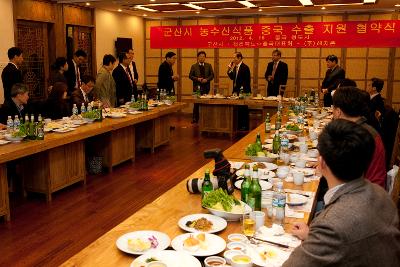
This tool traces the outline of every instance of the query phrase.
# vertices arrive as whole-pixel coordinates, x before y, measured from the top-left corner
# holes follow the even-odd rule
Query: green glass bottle
[[[202,185],[202,200],[209,192],[213,191],[213,184],[211,183],[210,176],[210,171],[208,168],[205,173],[205,176]]]
[[[37,134],[36,139],[39,140],[44,140],[44,125],[41,114],[39,114],[38,119],[37,128],[36,126],[37,130],[36,129]]]
[[[248,203],[248,198],[250,189],[251,179],[250,172],[250,168],[249,164],[245,164],[244,179],[241,185],[241,200],[246,203]]]
[[[279,154],[281,145],[281,140],[280,135],[278,130],[276,130],[275,133],[273,140],[273,148],[272,150],[274,154]]]
[[[256,143],[258,148],[257,151],[258,152],[262,151],[262,144],[260,134],[258,131],[256,138]]]
[[[258,170],[257,166],[253,166],[253,171],[252,180],[250,186],[248,201],[249,206],[251,207],[253,211],[261,211],[261,192],[262,190],[259,182],[258,175]]]
[[[279,108],[278,110],[277,115],[275,123],[275,129],[278,130],[281,128],[282,120],[281,111],[280,113]]]
[[[267,113],[265,121],[265,133],[270,133],[271,129],[271,122],[269,113]]]
[[[29,139],[33,140],[36,139],[36,124],[34,120],[34,116],[35,115],[31,114],[29,125]]]

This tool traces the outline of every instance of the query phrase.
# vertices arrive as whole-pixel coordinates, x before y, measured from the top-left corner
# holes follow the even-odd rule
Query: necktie
[[[200,76],[201,78],[205,78],[205,68],[204,64],[200,64]]]
[[[76,67],[76,73],[77,85],[78,87],[76,88],[80,88],[81,84],[80,75],[79,67],[77,65]]]
[[[238,68],[239,70],[238,66],[235,66],[234,70],[235,74],[234,87],[235,89],[236,85],[236,83],[238,71]]]
[[[277,68],[278,62],[274,62],[273,70],[272,73],[272,77],[274,77],[275,73]]]
[[[129,68],[130,67],[126,67],[125,71],[126,69],[126,73],[129,79],[131,85],[133,88],[133,82]]]

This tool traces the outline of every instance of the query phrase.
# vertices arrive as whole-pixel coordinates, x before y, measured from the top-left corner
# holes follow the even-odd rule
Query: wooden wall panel
[[[213,24],[215,23],[215,19],[211,19],[213,18],[209,19],[199,19],[198,22],[199,25],[208,25]]]
[[[182,67],[182,77],[184,76],[188,78],[191,67],[191,66],[197,62],[197,59],[195,58],[183,58],[181,59]]]
[[[348,15],[348,20],[351,21],[365,21],[369,20],[369,15],[367,14],[358,14],[354,15]]]
[[[275,17],[260,17],[259,19],[259,23],[261,24],[276,23],[277,23],[277,18]]]
[[[147,58],[146,61],[146,74],[149,75],[158,75],[158,69],[161,63],[162,62],[160,58]]]
[[[341,52],[341,48],[321,48],[321,56],[324,60],[328,55],[336,55],[339,59],[339,65],[342,58],[340,57],[342,57]]]
[[[398,110],[400,109],[400,82],[393,82],[393,95],[392,100],[393,104],[392,104],[395,109]]]
[[[92,9],[78,7],[76,6],[72,6],[65,5],[63,6],[64,20],[65,24],[69,24],[83,26],[93,26],[94,24],[94,13]]]
[[[197,20],[189,19],[188,20],[184,19],[182,20],[181,21],[181,25],[195,25],[199,24],[197,22]]]
[[[161,21],[159,20],[146,20],[146,25],[145,23],[146,31],[146,39],[149,39],[150,37],[150,28],[152,27],[161,26]]]
[[[346,77],[350,78],[351,79],[363,79],[365,78],[366,68],[366,63],[365,59],[347,59],[346,70]]]
[[[367,54],[367,50],[369,49],[365,48],[347,48],[347,57],[358,57],[365,58]]]
[[[17,19],[31,20],[35,21],[48,22],[56,22],[56,4],[48,2],[41,1],[23,0],[14,0],[13,5],[13,9],[15,13]]]
[[[222,57],[227,57],[231,59],[232,61],[233,57],[233,54],[236,52],[235,49],[230,49],[230,48],[228,49],[220,49],[219,52],[219,56]]]
[[[388,76],[388,63],[389,63],[388,59],[368,59],[368,66],[367,79],[374,77],[378,77],[384,79]]]
[[[163,56],[161,54],[161,50],[159,49],[151,49],[150,46],[150,40],[146,40],[146,56],[149,57],[159,57]]]
[[[310,48],[301,48],[301,54],[302,58],[319,58],[320,54],[320,49]]]
[[[182,78],[182,94],[187,95],[191,95],[193,92],[193,84],[191,80],[187,77],[186,76],[183,80]]]
[[[302,79],[305,78],[318,78],[319,68],[318,64],[315,64],[315,59],[302,59],[302,66],[308,66],[306,67],[302,67],[300,71],[300,76]]]
[[[386,58],[389,57],[389,48],[369,48],[369,52],[368,54],[369,58],[374,57],[382,58],[382,57]]]

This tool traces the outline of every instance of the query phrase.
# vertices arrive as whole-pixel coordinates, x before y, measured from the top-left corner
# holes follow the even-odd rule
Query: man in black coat
[[[236,52],[235,54],[234,52],[234,57],[233,61],[229,64],[227,73],[230,79],[233,80],[233,90],[232,94],[234,93],[239,94],[242,87],[244,93],[251,93],[251,89],[250,82],[251,78],[250,71],[249,67],[245,64],[243,62],[243,56],[241,52]]]
[[[134,78],[131,72],[129,66],[132,60],[128,56],[126,52],[121,52],[118,57],[119,63],[117,67],[113,70],[112,75],[116,84],[116,88],[117,104],[118,106],[123,104],[131,100],[132,94],[134,95],[135,99],[137,99],[137,90],[134,90]]]
[[[339,83],[340,80],[345,79],[345,70],[341,68],[338,64],[338,57],[334,55],[330,55],[326,57],[326,61],[328,69],[325,76],[324,81],[323,79],[321,90],[324,95],[324,106],[329,108],[332,104],[332,91],[336,89],[338,87]]]
[[[81,75],[83,75],[81,72],[80,66],[86,61],[87,57],[87,53],[79,48],[74,54],[73,59],[68,60],[68,70],[64,72],[64,76],[65,76],[67,80],[68,90],[68,95],[71,95],[72,92],[79,88],[80,88],[81,82]]]
[[[166,53],[165,57],[165,61],[159,66],[158,75],[158,81],[157,85],[159,89],[165,89],[167,93],[167,94],[171,94],[171,91],[175,91],[174,88],[174,82],[178,80],[179,76],[178,75],[174,75],[172,66],[175,64],[177,57],[175,53],[171,51]]]
[[[369,93],[371,101],[370,102],[370,110],[374,115],[376,111],[379,111],[381,116],[383,116],[385,112],[384,104],[384,100],[380,93],[381,93],[382,90],[384,85],[384,81],[382,79],[376,78],[372,78],[368,84],[367,92]]]
[[[128,54],[129,59],[130,57],[131,63],[129,64],[129,68],[132,75],[133,81],[133,91],[137,91],[137,85],[139,77],[138,72],[136,66],[136,64],[134,60],[134,53],[133,49],[129,49]]]
[[[287,84],[288,72],[288,65],[284,62],[280,60],[281,58],[281,51],[279,50],[274,50],[272,54],[272,62],[268,63],[268,65],[265,74],[265,80],[266,78],[268,84],[267,91],[267,95],[270,96],[277,96],[279,93],[279,89],[281,85],[285,85]]]
[[[14,119],[14,116],[18,116],[21,121],[27,112],[26,110],[29,98],[29,93],[28,89],[26,85],[21,83],[15,83],[12,87],[10,94],[10,98],[7,98],[1,108],[0,115],[0,123],[6,124],[8,115]]]
[[[8,50],[8,57],[10,61],[6,67],[4,68],[1,76],[4,90],[4,102],[8,101],[6,100],[11,100],[11,90],[13,85],[17,83],[22,83],[23,81],[22,73],[20,69],[19,68],[22,64],[24,59],[23,58],[22,50],[17,47],[13,47]]]

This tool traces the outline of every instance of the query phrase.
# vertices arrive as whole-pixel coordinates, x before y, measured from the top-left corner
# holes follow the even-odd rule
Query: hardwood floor
[[[191,117],[182,114],[178,114],[172,118],[175,128],[171,133],[171,140],[169,145],[159,147],[153,155],[148,152],[138,152],[135,162],[126,162],[116,167],[111,174],[88,175],[87,185],[77,184],[53,194],[53,200],[51,204],[47,204],[43,195],[29,195],[27,199],[11,195],[11,222],[0,221],[0,266],[57,266],[92,242],[136,211],[153,200],[207,162],[203,155],[203,150],[217,147],[225,149],[233,143],[228,136],[200,136],[195,125],[190,124]]]

